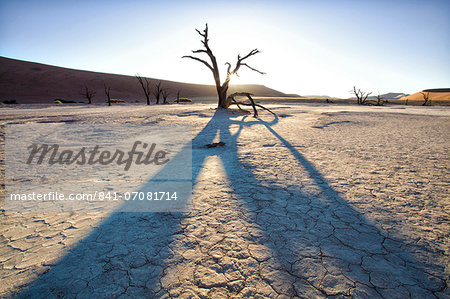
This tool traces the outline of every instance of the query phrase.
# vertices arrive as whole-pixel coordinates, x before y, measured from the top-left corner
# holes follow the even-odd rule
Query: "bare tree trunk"
[[[95,93],[95,91],[91,90],[86,86],[85,85],[85,90],[83,94],[82,95],[86,97],[88,100],[88,104],[92,104],[92,98],[94,97]]]
[[[381,106],[385,104],[383,103],[385,103],[383,98],[378,94],[377,97],[377,106]]]
[[[167,99],[170,94],[170,90],[167,88],[166,88],[162,89],[163,104],[167,104],[167,102],[168,104]]]
[[[228,108],[231,104],[227,97],[228,87],[228,83],[227,85],[221,86],[218,89],[218,93],[219,99],[218,104],[218,108]]]
[[[154,93],[153,93],[156,99],[156,104],[159,104],[161,95],[163,90],[163,88],[161,86],[162,82],[160,80],[159,83],[155,85],[155,88]]]
[[[138,74],[137,73],[136,77],[138,80],[145,94],[146,98],[147,105],[150,105],[150,82],[147,78],[143,78]]]
[[[110,90],[111,89],[108,85],[107,87],[105,83],[104,85],[104,89],[105,93],[107,96],[108,101],[106,102],[108,102],[108,106],[111,106]]]
[[[179,103],[180,96],[181,90],[179,90],[177,91],[176,102]]]

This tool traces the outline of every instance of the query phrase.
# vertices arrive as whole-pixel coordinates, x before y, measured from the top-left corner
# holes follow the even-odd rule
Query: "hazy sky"
[[[115,1],[91,1],[0,0],[0,55],[7,57],[79,69],[131,75],[138,73],[149,77],[195,83],[213,84],[211,73],[200,63],[180,57],[202,47],[194,28],[203,29],[208,22],[210,30],[210,45],[224,71],[224,62],[234,62],[238,53],[245,54],[255,47],[263,52],[248,59],[248,64],[266,72],[265,77],[242,68],[239,78],[234,78],[232,83],[250,83],[263,84],[287,93],[349,97],[349,90],[355,85],[375,94],[393,91],[412,93],[425,88],[450,87],[450,1],[378,0],[340,1],[336,0],[324,1],[145,1],[141,0]]]

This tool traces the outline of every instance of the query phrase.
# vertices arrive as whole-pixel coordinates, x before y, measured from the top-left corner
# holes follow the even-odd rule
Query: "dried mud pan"
[[[212,297],[312,297],[351,296],[359,298],[449,298],[449,171],[450,109],[443,107],[372,107],[283,104],[269,106],[278,116],[263,111],[258,119],[239,112],[215,111],[211,105],[192,104],[177,106],[63,107],[0,109],[1,124],[42,122],[144,124],[192,124],[192,153],[193,205],[185,213],[11,213],[3,209],[0,216],[0,295],[43,298],[106,297]],[[225,146],[210,148],[204,145],[223,142]]]

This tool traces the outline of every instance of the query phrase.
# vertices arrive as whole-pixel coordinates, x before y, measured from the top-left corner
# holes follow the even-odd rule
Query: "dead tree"
[[[195,50],[191,51],[195,54],[206,54],[209,58],[210,62],[207,61],[194,56],[186,55],[181,58],[189,58],[200,62],[210,69],[213,75],[218,95],[218,108],[228,108],[232,103],[231,98],[227,97],[227,93],[232,75],[238,75],[238,72],[241,66],[245,66],[251,70],[257,72],[261,74],[266,74],[250,66],[246,63],[244,61],[250,57],[261,52],[257,49],[254,49],[246,55],[242,57],[239,54],[237,57],[237,61],[233,69],[232,65],[228,62],[224,64],[228,66],[227,71],[227,76],[224,82],[221,84],[220,74],[218,65],[217,60],[209,46],[208,29],[207,23],[205,28],[202,32],[196,29],[197,32],[202,38],[203,49]],[[252,101],[254,99],[248,98]]]
[[[150,105],[150,89],[150,82],[147,78],[143,78],[138,74],[136,74],[136,78],[137,78],[143,90],[146,97],[147,105]]]
[[[179,90],[177,91],[176,102],[179,103],[180,96],[181,90]]]
[[[104,90],[108,100],[107,99],[108,106],[111,106],[111,102],[110,91],[111,87],[110,87],[105,84],[104,85]]]
[[[379,95],[381,94],[378,94],[377,97],[377,106],[381,106],[384,105],[384,98]]]
[[[424,104],[423,102],[422,106],[431,105],[431,100],[429,100],[429,92],[420,92],[422,95],[424,100]]]
[[[163,88],[161,92],[163,99],[163,104],[167,104],[167,99],[170,94],[170,90],[167,88]]]
[[[361,105],[366,103],[368,96],[373,92],[364,92],[360,89],[356,89],[356,85],[355,87],[354,85],[352,93],[354,93],[357,99],[357,104]]]
[[[161,86],[162,82],[160,80],[159,83],[155,85],[155,90],[154,88],[153,95],[155,96],[156,100],[156,104],[159,104],[160,98],[162,94],[163,88]]]
[[[85,90],[82,94],[83,96],[87,98],[88,102],[88,104],[92,104],[92,99],[95,95],[95,91],[94,91],[90,89],[86,86],[85,85]]]

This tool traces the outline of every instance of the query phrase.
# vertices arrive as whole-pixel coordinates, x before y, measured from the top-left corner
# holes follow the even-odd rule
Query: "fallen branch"
[[[253,94],[248,93],[244,93],[240,92],[242,93],[234,93],[228,96],[229,101],[230,99],[231,104],[233,104],[237,105],[240,110],[245,111],[246,111],[239,106],[241,105],[248,106],[252,106],[252,107],[254,111],[254,117],[258,117],[258,113],[256,107],[259,107],[263,109],[268,111],[274,115],[276,114],[269,109],[259,104],[256,104],[251,96]],[[235,100],[236,95],[237,96],[245,96],[249,99],[251,103],[239,102]]]

